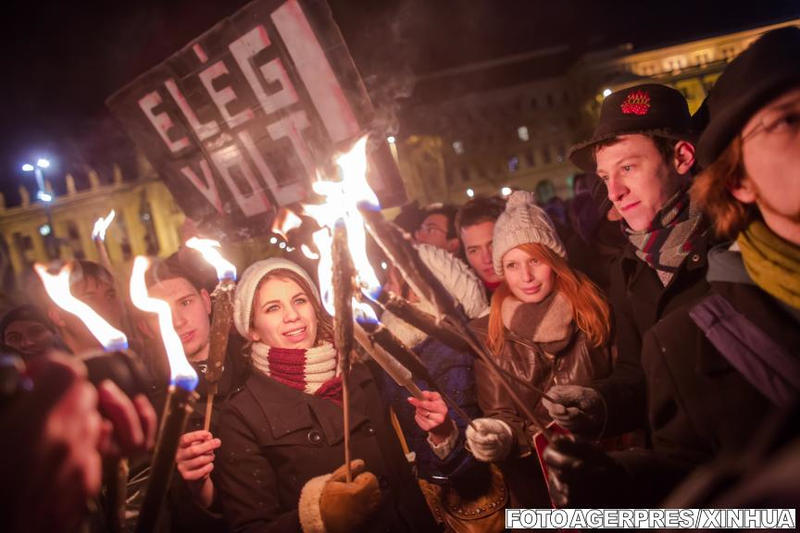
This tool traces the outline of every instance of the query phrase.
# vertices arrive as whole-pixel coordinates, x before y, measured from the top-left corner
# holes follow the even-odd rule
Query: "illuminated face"
[[[775,99],[755,113],[742,130],[742,153],[746,177],[739,186],[730,192],[742,203],[756,204],[766,224],[781,237],[800,245],[800,87],[796,87]]]
[[[513,295],[524,303],[538,303],[542,301],[552,292],[554,284],[554,275],[551,267],[537,258],[518,248],[514,248],[506,253],[502,259],[504,277]]]
[[[3,339],[3,343],[15,350],[25,357],[40,355],[47,351],[53,344],[55,340],[55,334],[49,329],[39,322],[28,320],[19,320],[9,323],[4,332]]]
[[[461,228],[461,239],[463,247],[465,251],[466,258],[470,265],[483,281],[487,283],[498,283],[502,278],[495,273],[492,260],[492,249],[493,233],[495,221],[485,221],[477,224]]]
[[[265,344],[271,347],[282,348],[309,349],[314,345],[316,340],[318,320],[309,295],[293,280],[284,278],[272,277],[263,282],[256,294],[253,309],[253,326],[250,332],[251,339]]]
[[[414,237],[417,242],[432,245],[444,249],[448,249],[449,244],[447,239],[448,229],[448,218],[442,214],[432,214],[425,218],[419,229],[414,232]]]
[[[615,144],[599,148],[596,153],[597,173],[607,186],[609,198],[631,229],[641,231],[648,228],[658,212],[679,188],[681,180],[674,168],[667,164],[652,139],[644,135],[635,134],[620,136]]]
[[[207,360],[209,347],[211,302],[208,293],[204,289],[199,291],[185,278],[180,277],[161,281],[148,288],[149,297],[161,299],[168,303],[172,312],[173,325],[181,340],[185,354],[189,360],[195,362]],[[148,318],[152,332],[159,332],[156,314],[148,313]]]

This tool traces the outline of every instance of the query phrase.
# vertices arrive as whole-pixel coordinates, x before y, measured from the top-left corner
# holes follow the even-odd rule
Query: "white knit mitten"
[[[508,424],[501,420],[492,418],[479,418],[472,421],[476,429],[469,425],[466,430],[467,448],[477,460],[485,462],[495,462],[504,460],[510,452],[513,440],[512,431]]]

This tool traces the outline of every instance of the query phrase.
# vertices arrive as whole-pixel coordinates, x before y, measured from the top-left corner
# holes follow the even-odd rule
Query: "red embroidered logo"
[[[625,100],[620,106],[622,113],[627,114],[645,115],[648,113],[650,106],[650,96],[645,90],[639,90],[628,94]]]

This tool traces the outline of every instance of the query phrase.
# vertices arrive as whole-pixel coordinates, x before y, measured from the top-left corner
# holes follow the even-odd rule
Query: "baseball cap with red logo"
[[[617,91],[606,97],[602,104],[599,121],[590,139],[572,146],[569,151],[568,156],[571,162],[583,170],[591,173],[595,171],[596,165],[593,150],[594,145],[613,139],[620,135],[637,133],[693,142],[694,136],[692,132],[691,119],[686,100],[680,92],[668,86],[657,84],[644,84]]]

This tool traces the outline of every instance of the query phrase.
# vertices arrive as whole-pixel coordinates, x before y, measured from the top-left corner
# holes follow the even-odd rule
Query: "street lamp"
[[[50,168],[50,160],[43,158],[38,158],[35,165],[28,163],[22,165],[23,172],[33,172],[37,183],[37,192],[36,197],[44,203],[47,220],[47,225],[40,227],[40,233],[45,239],[49,254],[53,259],[57,254],[58,241],[54,233],[52,218],[50,210],[50,204],[53,200],[53,195],[44,189],[44,176],[43,169]]]
[[[50,164],[49,160],[42,158],[38,158],[35,166],[29,162],[22,165],[22,170],[25,172],[34,172],[37,184],[38,191],[37,192],[37,197],[44,202],[49,202],[53,199],[51,195],[45,191],[44,184],[44,178],[43,169],[49,168]]]

